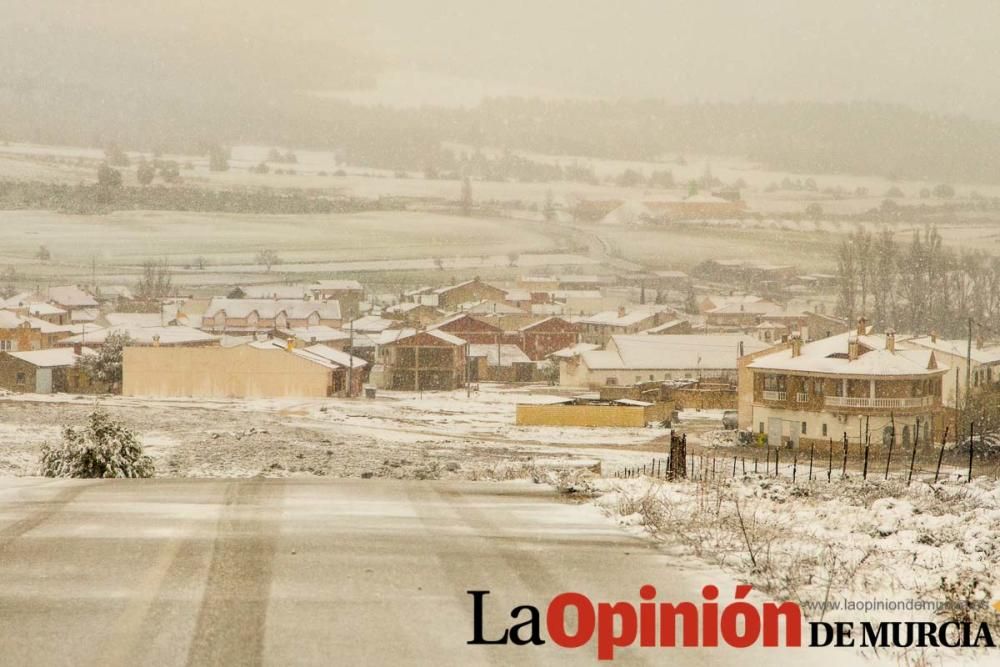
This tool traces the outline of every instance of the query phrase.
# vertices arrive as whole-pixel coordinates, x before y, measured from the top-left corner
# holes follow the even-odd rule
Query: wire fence
[[[613,473],[614,478],[649,477],[668,480],[682,478],[701,480],[738,477],[752,474],[787,479],[793,483],[821,481],[831,483],[839,479],[860,477],[865,480],[899,480],[909,484],[914,482],[967,481],[977,478],[1000,479],[1000,457],[991,452],[976,453],[974,441],[970,446],[946,450],[944,444],[935,449],[920,445],[905,447],[864,447],[861,453],[852,452],[840,443],[831,440],[827,446],[812,444],[796,448],[764,446],[733,447],[731,452],[704,451],[684,454],[681,461],[676,456],[652,457],[648,463],[623,467]]]

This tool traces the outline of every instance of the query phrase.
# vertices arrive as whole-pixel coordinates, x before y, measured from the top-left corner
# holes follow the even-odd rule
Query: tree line
[[[936,227],[929,226],[922,230],[914,230],[908,244],[897,241],[895,233],[887,227],[876,233],[862,227],[842,241],[837,250],[837,313],[851,322],[864,315],[878,332],[890,328],[915,334],[937,333],[946,338],[964,338],[967,334],[967,324],[969,317],[991,330],[1000,331],[1000,259],[979,250],[955,249],[945,245]]]

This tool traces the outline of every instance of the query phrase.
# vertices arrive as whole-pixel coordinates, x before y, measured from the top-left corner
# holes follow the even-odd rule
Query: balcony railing
[[[796,395],[796,402],[803,403],[808,401],[809,397],[807,393],[797,392]]]
[[[765,390],[763,393],[763,399],[771,401],[784,401],[787,399],[787,395],[786,391],[772,391]]]
[[[900,409],[929,407],[934,404],[935,397],[931,396],[903,398],[879,398],[827,396],[824,404],[829,407],[864,408]]]

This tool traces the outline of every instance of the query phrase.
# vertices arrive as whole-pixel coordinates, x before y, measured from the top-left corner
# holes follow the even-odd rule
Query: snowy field
[[[158,476],[208,477],[305,475],[310,476],[422,478],[454,477],[471,479],[526,475],[531,466],[548,461],[600,462],[607,471],[648,461],[655,455],[665,456],[669,430],[656,429],[515,427],[515,404],[543,400],[536,394],[485,384],[468,398],[464,391],[414,393],[384,392],[377,399],[179,400],[101,397],[96,402],[137,429],[155,461]],[[63,395],[24,395],[0,397],[0,475],[36,475],[41,444],[58,441],[60,427],[80,422],[95,405],[95,397]]]
[[[595,502],[619,522],[638,534],[649,536],[680,558],[695,558],[711,563],[769,595],[798,602],[809,619],[827,621],[942,621],[950,619],[995,622],[1000,594],[1000,571],[996,566],[1000,551],[1000,483],[983,478],[970,485],[952,482],[906,486],[901,482],[861,481],[859,476],[831,484],[824,482],[791,484],[789,480],[750,475],[711,481],[668,483],[645,478],[591,481],[599,496]],[[966,663],[997,664],[995,649],[987,653],[971,650],[917,649],[874,652],[870,648],[865,656],[877,664],[926,665]]]

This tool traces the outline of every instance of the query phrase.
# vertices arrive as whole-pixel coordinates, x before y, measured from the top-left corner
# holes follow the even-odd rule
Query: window
[[[807,422],[803,421],[802,423],[801,421],[801,434],[803,434],[803,435],[807,433]]]
[[[822,436],[826,437],[828,435],[828,431],[827,424],[823,422],[822,427]]]
[[[616,378],[612,377],[608,377],[607,379],[606,377],[606,385],[609,386],[614,386],[618,384]]]
[[[16,384],[21,385],[25,384],[26,382],[26,377],[25,373],[21,372],[17,372],[19,373],[16,373]]]
[[[813,384],[813,391],[816,396],[822,396],[824,392],[823,384],[823,380],[815,380]]]
[[[759,433],[763,434],[764,432],[764,422],[762,421],[760,422],[759,423]]]
[[[650,381],[654,381],[655,379],[654,374],[650,373],[652,374],[649,374],[649,379]]]
[[[0,340],[0,351],[12,351],[12,340]]]

